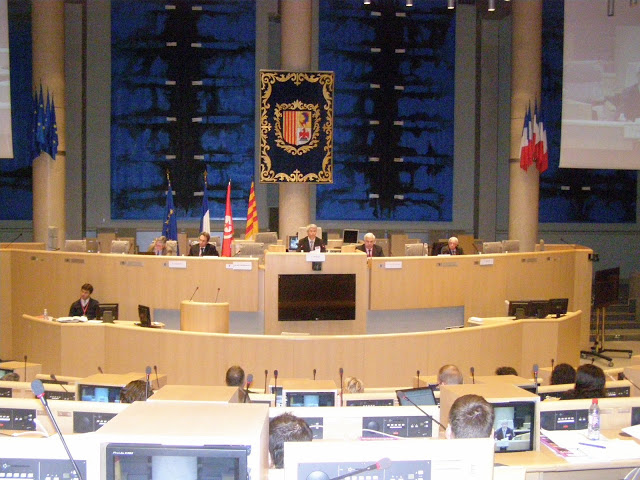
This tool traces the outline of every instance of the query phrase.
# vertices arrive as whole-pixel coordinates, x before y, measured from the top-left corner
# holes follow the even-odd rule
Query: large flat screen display
[[[278,321],[285,321],[346,320],[355,320],[356,308],[356,274],[280,274],[278,278]]]

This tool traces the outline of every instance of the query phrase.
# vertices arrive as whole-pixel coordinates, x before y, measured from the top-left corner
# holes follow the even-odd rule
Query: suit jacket
[[[451,254],[451,252],[448,246],[449,245],[446,245],[441,249],[440,254]],[[463,249],[459,246],[457,246],[455,255],[464,255]]]
[[[99,306],[99,301],[89,297],[89,302],[87,308],[86,315],[87,319],[95,319],[98,315],[100,311]],[[79,299],[70,306],[69,316],[84,316],[83,310],[80,299]]]
[[[372,252],[372,256],[375,257],[384,257],[384,255],[382,247],[378,245],[374,244],[373,247]],[[356,246],[356,250],[362,251],[362,252],[366,253],[366,249],[364,244],[359,244],[361,245]]]
[[[308,237],[304,237],[299,241],[297,251],[300,252],[310,252],[310,248],[309,241]],[[320,247],[321,252],[326,252],[326,248],[321,238],[317,236],[314,241],[314,251],[316,247]]]
[[[213,245],[208,243],[205,248],[203,256],[220,256],[214,244]],[[200,256],[200,244],[195,244],[190,247],[189,256]]]
[[[514,433],[512,429],[508,428],[506,430],[506,434],[505,431],[504,433],[502,428],[501,428],[495,431],[495,439],[498,440],[504,440],[502,439],[512,440],[514,436]]]

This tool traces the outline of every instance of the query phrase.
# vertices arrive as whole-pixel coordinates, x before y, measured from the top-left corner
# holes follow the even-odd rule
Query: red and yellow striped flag
[[[259,230],[257,208],[256,200],[255,195],[255,184],[253,180],[251,184],[249,199],[248,204],[248,209],[246,227],[245,240],[253,240],[258,232]]]

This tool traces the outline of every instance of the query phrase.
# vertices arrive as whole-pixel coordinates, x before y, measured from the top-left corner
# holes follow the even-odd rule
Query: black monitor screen
[[[405,389],[396,391],[399,403],[400,406],[421,405],[436,405],[436,400],[433,391],[430,387],[420,387],[422,388]]]
[[[110,386],[88,385],[79,385],[80,401],[118,403],[120,402],[120,393],[123,387]]]
[[[150,308],[147,306],[142,305],[138,305],[138,313],[139,317],[140,325],[146,327],[150,327],[151,325],[151,317]]]
[[[545,300],[533,300],[528,303],[528,307],[526,311],[526,316],[529,318],[538,318],[542,319],[547,317],[549,313],[549,302]]]
[[[620,267],[612,268],[595,272],[595,277],[593,285],[593,304],[595,308],[606,307],[618,301],[619,287]]]
[[[248,446],[181,446],[138,444],[108,444],[106,448],[106,480],[118,480],[122,478],[137,478],[142,479],[163,478],[187,478],[197,480],[219,479],[234,480],[244,480],[248,479],[247,468]]]
[[[100,306],[99,319],[104,319],[105,312],[110,312],[112,320],[118,320],[118,312],[119,304],[115,303],[101,303]]]
[[[286,406],[291,407],[331,407],[335,406],[335,392],[314,392],[310,391],[308,392],[286,392]]]
[[[554,315],[559,318],[561,316],[566,314],[568,310],[568,306],[569,298],[558,298],[554,299],[549,299],[549,314]]]
[[[347,399],[345,403],[347,407],[354,406],[394,406],[394,400],[390,398],[386,399],[376,398],[378,399]]]
[[[358,243],[359,230],[346,229],[344,230],[343,231],[343,243],[346,244],[351,244]]]
[[[356,274],[280,274],[278,278],[278,321],[285,321],[346,320],[355,320],[356,308]]]
[[[528,301],[509,301],[508,316],[514,316],[518,319],[525,318],[527,313]]]
[[[535,402],[531,401],[513,401],[515,402],[493,403],[495,415],[494,428],[495,452],[515,452],[530,451],[534,450],[534,440],[536,428],[535,421]]]

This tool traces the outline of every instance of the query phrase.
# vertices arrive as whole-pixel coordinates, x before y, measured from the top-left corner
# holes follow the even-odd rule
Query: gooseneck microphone
[[[398,397],[400,400],[404,400],[408,402],[414,406],[424,414],[425,416],[438,425],[444,430],[446,430],[446,427],[432,416],[425,411],[408,397],[405,392],[399,391],[398,393]]]
[[[316,374],[317,372],[315,368],[313,370],[313,380],[316,380]]]
[[[277,383],[278,375],[278,371],[277,369],[273,371],[274,377],[274,406],[278,406],[277,403],[277,395],[278,397],[277,390]]]
[[[473,366],[471,367],[470,368],[470,372],[472,379],[472,383],[475,384],[475,370]]]
[[[75,470],[79,480],[83,480],[83,476],[74,459],[69,449],[56,420],[51,411],[45,396],[44,386],[41,380],[37,379],[31,382],[31,389],[35,396],[35,397],[39,399],[44,407],[56,431]]]
[[[104,373],[101,367],[102,366],[98,366],[97,368],[100,374],[103,374]]]
[[[150,378],[151,372],[152,370],[150,366],[147,366],[145,369],[146,380],[145,385],[145,400],[149,398],[150,382]]]
[[[554,365],[554,358],[552,358],[551,361],[551,368],[553,371]]]
[[[415,387],[419,388],[420,386],[420,370],[418,370],[416,371],[417,381],[417,386]]]
[[[374,470],[385,470],[389,468],[392,463],[390,459],[385,457],[374,463],[366,467],[352,471],[336,477],[331,478],[330,480],[340,480],[348,477],[355,476],[361,473]]]
[[[243,402],[241,403],[246,403],[249,396],[249,391],[250,387],[253,382],[253,374],[249,374],[247,377],[245,390],[244,393]]]
[[[21,237],[22,237],[23,233],[21,232],[12,240],[4,247],[7,248],[11,245]]]
[[[27,381],[27,355],[24,355],[24,381]]]
[[[154,365],[153,369],[154,369],[156,380],[157,389],[161,388],[160,387],[159,382],[158,370],[156,365]]]
[[[623,373],[625,372],[621,372],[620,375],[622,380],[627,380],[632,386],[638,390],[640,390],[640,386],[639,388],[634,382],[632,382],[630,378]]]
[[[53,380],[56,384],[60,385],[65,392],[68,393],[68,391],[65,387],[63,383],[63,382],[57,380],[56,376],[52,373],[50,376],[51,380]]]
[[[214,303],[217,303],[218,301],[218,299],[220,291],[220,287],[218,287],[217,292]]]
[[[539,369],[538,364],[534,364],[533,366],[533,370],[535,387],[535,393],[538,394],[538,375]]]
[[[344,371],[342,367],[339,368],[340,384],[340,405],[343,406],[343,396],[344,392],[343,377]]]
[[[199,286],[196,286],[196,287],[189,300],[189,301],[193,301],[192,300],[199,288]]]
[[[266,368],[264,372],[265,377],[264,386],[264,394],[268,393],[267,392],[268,382],[268,371]]]

